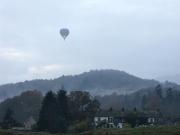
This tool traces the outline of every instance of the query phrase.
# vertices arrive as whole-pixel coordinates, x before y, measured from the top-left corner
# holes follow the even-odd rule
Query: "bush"
[[[69,132],[74,133],[78,133],[88,131],[89,128],[88,123],[87,121],[83,121],[79,122],[69,127]]]

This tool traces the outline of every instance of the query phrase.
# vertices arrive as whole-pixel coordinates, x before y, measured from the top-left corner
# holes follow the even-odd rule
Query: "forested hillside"
[[[67,90],[69,91],[74,90],[86,90],[90,92],[92,94],[100,95],[107,94],[111,94],[114,92],[121,93],[128,92],[126,93],[131,92],[144,88],[152,87],[156,86],[159,82],[154,80],[142,79],[138,77],[134,76],[122,71],[114,70],[94,70],[92,71],[83,73],[79,75],[69,76],[63,76],[59,78],[51,80],[35,80],[22,82],[14,84],[8,84],[0,86],[0,99],[1,101],[7,98],[15,96],[20,94],[25,91],[30,90],[34,90],[36,89],[40,91],[44,94],[48,91],[51,90],[55,91],[59,90],[62,86]]]
[[[179,109],[180,103],[180,90],[179,88],[165,87],[160,86],[162,85],[158,85],[155,87],[147,88],[128,95],[119,95],[115,93],[111,95],[101,96],[97,96],[96,99],[100,100],[101,106],[104,110],[105,109],[113,108],[117,110],[121,110],[123,108],[126,110],[132,110],[135,108],[140,111],[160,111],[165,116],[172,116],[179,117],[180,115],[180,107]]]
[[[29,118],[32,117],[37,120],[38,119],[39,111],[40,110],[43,97],[41,93],[37,91],[28,91],[26,92],[25,92],[20,95],[4,101],[0,104],[0,120],[1,122],[3,118],[7,109],[11,109],[12,110],[14,114],[13,114],[15,118],[18,122],[23,122]]]
[[[131,111],[135,108],[139,111],[161,111],[164,116],[173,117],[179,117],[180,111],[180,89],[178,88],[166,87],[161,85],[157,85],[156,87],[145,88],[131,94],[127,95],[120,95],[116,93],[110,95],[102,96],[96,96],[95,99],[97,99],[100,103],[100,108],[104,110],[108,110],[111,108],[114,110],[119,110],[121,111],[123,107],[126,111]],[[12,109],[14,113],[16,119],[20,121],[23,121],[27,119],[31,116],[33,116],[37,120],[42,101],[43,97],[41,93],[37,91],[28,91],[23,93],[19,96],[13,97],[15,98],[8,99],[1,103],[0,104],[0,119],[1,121],[3,117],[5,112],[8,108]],[[75,93],[80,97],[75,99],[81,100],[81,95],[83,95],[83,91],[78,94],[79,93],[74,91],[69,94],[71,96]],[[83,98],[83,101],[87,101],[87,98]],[[88,92],[85,92],[85,94],[89,95]],[[70,107],[73,108],[74,106]]]

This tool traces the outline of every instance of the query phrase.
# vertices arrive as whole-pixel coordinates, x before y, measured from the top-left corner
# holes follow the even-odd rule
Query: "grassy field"
[[[126,129],[100,129],[87,132],[79,134],[64,134],[67,135],[180,135],[180,127],[151,127],[147,128],[142,128]],[[51,135],[53,134],[45,133],[41,133],[25,132],[20,132],[8,130],[0,130],[0,135]],[[55,134],[58,135],[63,135],[61,134]]]

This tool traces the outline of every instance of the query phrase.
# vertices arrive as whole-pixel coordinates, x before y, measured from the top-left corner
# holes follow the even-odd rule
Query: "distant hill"
[[[129,74],[123,71],[113,70],[91,70],[93,71],[83,73],[78,75],[70,76],[62,76],[58,78],[50,80],[36,80],[28,81],[12,84],[1,85],[0,88],[0,99],[1,101],[7,98],[15,96],[20,94],[25,91],[32,90],[38,90],[42,92],[42,93],[46,93],[47,91],[52,90],[56,91],[62,87],[63,86],[66,90],[70,91],[75,90],[84,90],[88,91],[92,94],[98,95],[99,94],[111,94],[114,92],[120,93],[125,92],[131,92],[144,88],[152,87],[156,86],[159,82],[154,80],[142,79],[138,77]]]

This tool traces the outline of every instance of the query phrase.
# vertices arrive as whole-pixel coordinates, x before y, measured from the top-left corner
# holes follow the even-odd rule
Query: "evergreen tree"
[[[60,130],[58,131],[62,133],[66,132],[66,131],[68,127],[69,122],[69,118],[68,115],[69,117],[68,103],[68,99],[66,93],[66,91],[64,90],[60,90],[59,92],[58,90],[57,97],[57,111],[58,113],[57,120],[58,118],[57,122],[59,123],[57,123],[59,126],[58,130]]]
[[[173,99],[173,93],[172,88],[169,88],[166,92],[166,96],[167,102],[172,103]]]
[[[162,88],[160,84],[156,86],[155,90],[157,94],[157,95],[161,100],[163,96],[162,95]]]
[[[8,108],[6,111],[5,115],[3,119],[3,121],[1,125],[2,128],[5,129],[10,129],[15,126],[17,125],[17,123],[15,119],[13,117],[13,111],[12,110]]]
[[[141,103],[141,107],[144,112],[147,108],[147,103],[148,103],[146,95],[145,94],[142,98]]]
[[[39,131],[45,131],[53,133],[64,133],[66,132],[69,125],[75,122],[85,121],[89,121],[86,123],[90,124],[87,126],[92,125],[91,117],[92,119],[94,115],[99,109],[100,105],[98,101],[91,98],[89,93],[85,92],[75,91],[77,92],[71,92],[71,93],[68,98],[65,90],[58,90],[57,95],[55,94],[51,91],[46,94],[42,103],[42,107],[40,111],[39,118],[39,120],[37,124],[37,127]],[[70,110],[69,108],[69,104],[71,108]],[[72,123],[69,122],[71,121]]]
[[[137,114],[137,108],[135,106],[133,110],[135,114],[136,112]]]
[[[125,112],[125,108],[123,106],[121,109],[122,114],[123,113]]]
[[[54,133],[58,132],[57,117],[57,103],[55,95],[51,90],[50,92],[48,92],[44,98],[43,102],[42,103],[42,107],[40,111],[39,118],[39,120],[37,124],[38,130],[42,131],[46,131]]]
[[[124,111],[126,111],[124,107],[122,107],[121,110],[121,116],[124,117],[126,112]]]
[[[132,128],[134,128],[137,124],[137,117],[136,113],[128,113],[127,115],[126,113],[125,119],[127,123],[129,123]]]

